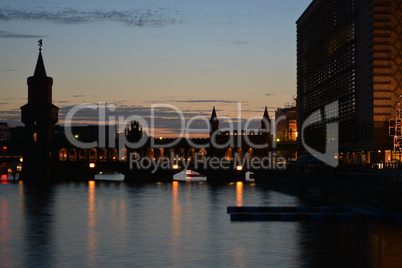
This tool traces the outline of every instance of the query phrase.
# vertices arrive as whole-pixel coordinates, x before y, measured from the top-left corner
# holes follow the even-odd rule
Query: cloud
[[[56,100],[52,102],[57,103],[72,103],[72,101],[66,101],[62,100],[58,101]]]
[[[117,108],[113,111],[106,109],[105,119],[109,121],[115,119],[117,122],[121,116],[123,120],[129,120],[134,119],[128,117],[136,116],[142,118],[146,123],[144,129],[147,125],[149,130],[153,121],[154,127],[155,135],[163,135],[168,134],[172,136],[178,136],[183,126],[179,115],[177,111],[173,109],[164,107],[154,109],[154,119],[151,118],[152,112],[152,107],[144,106],[121,105],[115,104]],[[187,125],[189,119],[199,116],[204,117],[205,120],[197,119],[192,122],[190,127],[192,130],[199,129],[204,131],[191,132],[191,135],[196,137],[206,135],[209,133],[208,127],[211,110],[181,110],[182,114],[186,121],[185,122]],[[73,125],[95,125],[99,124],[99,109],[88,109],[79,110],[73,117]],[[21,120],[21,110],[16,108],[14,111],[0,111],[1,116],[0,121],[6,122],[11,126],[15,126],[22,125]],[[59,114],[59,120],[58,124],[63,125],[67,114],[75,105],[60,107]],[[248,129],[258,129],[261,120],[258,118],[251,122]],[[228,128],[230,126],[227,120],[222,119],[220,126],[223,129]],[[262,116],[263,110],[256,110],[251,113],[258,116]],[[237,128],[237,122],[240,120],[235,117],[231,117],[235,128]],[[243,118],[239,121],[243,128],[248,118]],[[218,116],[223,116],[219,111]]]
[[[91,97],[99,97],[96,95],[91,95],[78,94],[76,95],[71,96],[74,98]]]
[[[178,134],[182,127],[180,117],[176,110],[166,107],[154,108],[154,117],[152,120],[152,107],[125,105],[116,105],[116,108],[113,112],[106,108],[106,120],[114,120],[109,117],[110,116],[118,121],[119,119],[126,120],[130,118],[134,120],[133,116],[137,116],[137,121],[139,117],[147,123],[142,127],[146,128],[150,128],[153,121],[154,127],[156,133],[166,132]],[[73,120],[73,124],[76,125],[99,124],[99,110],[87,108],[81,110],[74,114]],[[75,106],[71,105],[69,106],[61,107],[59,111],[59,123],[64,125],[67,113]],[[184,118],[189,119],[196,116],[204,116],[208,118],[209,114],[197,113],[190,111],[181,111]],[[208,129],[208,125],[197,119],[192,125],[192,128],[197,128]],[[121,132],[124,129],[120,129]]]
[[[274,96],[276,94],[268,93],[266,94],[264,95],[266,96]]]
[[[19,71],[19,69],[6,69],[2,70],[2,72],[6,72]]]
[[[26,34],[22,34],[16,33],[5,31],[0,31],[0,38],[43,38],[48,36],[42,35],[38,35]],[[0,12],[0,21],[1,19],[1,10]]]
[[[80,24],[100,22],[112,22],[121,23],[126,26],[131,27],[161,27],[167,25],[179,24],[183,22],[183,15],[177,11],[174,11],[174,17],[168,9],[139,9],[119,11],[115,10],[110,11],[94,10],[85,11],[72,8],[65,8],[61,10],[33,10],[31,11],[16,9],[8,7],[5,8],[0,8],[0,20],[3,21],[17,20],[38,21],[44,21],[63,24]]]
[[[176,101],[174,102],[185,103],[238,103],[238,101],[224,100],[178,100],[180,101]]]
[[[21,116],[21,112],[19,109],[14,111],[6,110],[0,111],[0,122],[7,122],[9,126],[13,126],[22,125],[21,120],[20,122]]]

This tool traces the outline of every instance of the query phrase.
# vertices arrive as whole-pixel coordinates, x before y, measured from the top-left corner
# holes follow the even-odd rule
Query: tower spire
[[[270,125],[270,119],[268,111],[267,106],[265,106],[265,109],[262,120],[261,121],[261,129],[263,129],[268,130]]]
[[[41,53],[41,49],[40,49],[38,58],[33,77],[47,77],[47,76],[43,60],[43,58]]]
[[[34,73],[34,77],[47,77],[45,68],[41,51],[42,51],[42,47],[43,43],[42,44],[42,39],[39,39],[38,42],[39,49],[39,53],[37,62]]]
[[[213,110],[211,116],[211,120],[217,117],[216,113],[215,106],[213,106]]]
[[[265,106],[265,110],[264,113],[263,118],[265,118],[269,120],[270,119],[269,114],[267,108],[267,106]]]
[[[218,120],[215,108],[215,106],[214,105],[210,120],[210,135],[215,132],[218,131],[219,127],[219,120]]]

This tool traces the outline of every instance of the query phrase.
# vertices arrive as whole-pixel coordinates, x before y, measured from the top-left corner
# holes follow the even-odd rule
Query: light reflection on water
[[[399,267],[402,262],[402,227],[378,223],[320,223],[298,222],[231,222],[225,208],[231,205],[272,205],[295,206],[303,204],[296,197],[262,189],[253,184],[238,183],[219,186],[202,183],[191,183],[179,182],[138,185],[110,182],[92,181],[88,183],[66,183],[48,187],[41,187],[19,183],[0,185],[0,258],[2,267],[26,266],[57,267],[86,266],[141,266],[166,267],[170,266],[251,267]]]
[[[87,249],[88,253],[88,262],[92,267],[92,264],[95,264],[96,256],[96,241],[97,243],[96,231],[95,227],[96,227],[95,195],[95,181],[89,181],[88,184],[88,245]]]

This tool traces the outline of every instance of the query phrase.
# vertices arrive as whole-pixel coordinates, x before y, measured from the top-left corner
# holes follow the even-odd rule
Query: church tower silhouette
[[[272,144],[271,143],[271,121],[269,115],[267,106],[266,105],[265,109],[261,122],[261,127],[263,138],[263,144],[265,144],[268,146],[265,149],[263,154],[266,156],[268,154],[271,149]]]
[[[210,136],[212,136],[212,134],[219,130],[219,120],[216,113],[215,107],[214,105],[213,109],[210,120],[209,119],[210,125]]]
[[[27,78],[28,90],[28,103],[21,107],[21,120],[25,125],[25,129],[23,149],[23,163],[22,172],[20,178],[24,180],[51,180],[53,163],[52,159],[53,149],[53,142],[54,126],[58,120],[58,112],[59,108],[52,104],[52,91],[53,79],[47,76],[41,52],[42,40],[39,40],[39,54],[35,70],[33,76]]]

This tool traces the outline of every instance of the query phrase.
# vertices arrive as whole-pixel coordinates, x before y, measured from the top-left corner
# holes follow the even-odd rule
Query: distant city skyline
[[[70,1],[65,3],[38,1],[5,1],[0,3],[0,37],[1,41],[0,58],[0,79],[1,83],[0,120],[12,126],[22,125],[20,107],[26,103],[27,97],[26,77],[33,75],[38,53],[37,39],[43,39],[43,56],[48,76],[54,77],[53,103],[61,108],[58,123],[63,123],[64,116],[72,106],[84,103],[96,103],[103,102],[116,105],[116,115],[137,115],[149,117],[151,104],[165,103],[177,106],[187,118],[197,115],[209,117],[214,105],[219,116],[228,116],[236,120],[238,102],[242,102],[242,116],[245,120],[253,116],[262,116],[265,106],[269,107],[270,117],[274,116],[274,109],[292,101],[292,97],[296,95],[296,21],[312,0],[262,1],[137,1],[84,1]],[[173,112],[162,115],[155,135],[173,136],[177,131],[177,117]],[[86,113],[75,121],[80,124],[94,124],[97,120],[94,115]]]

